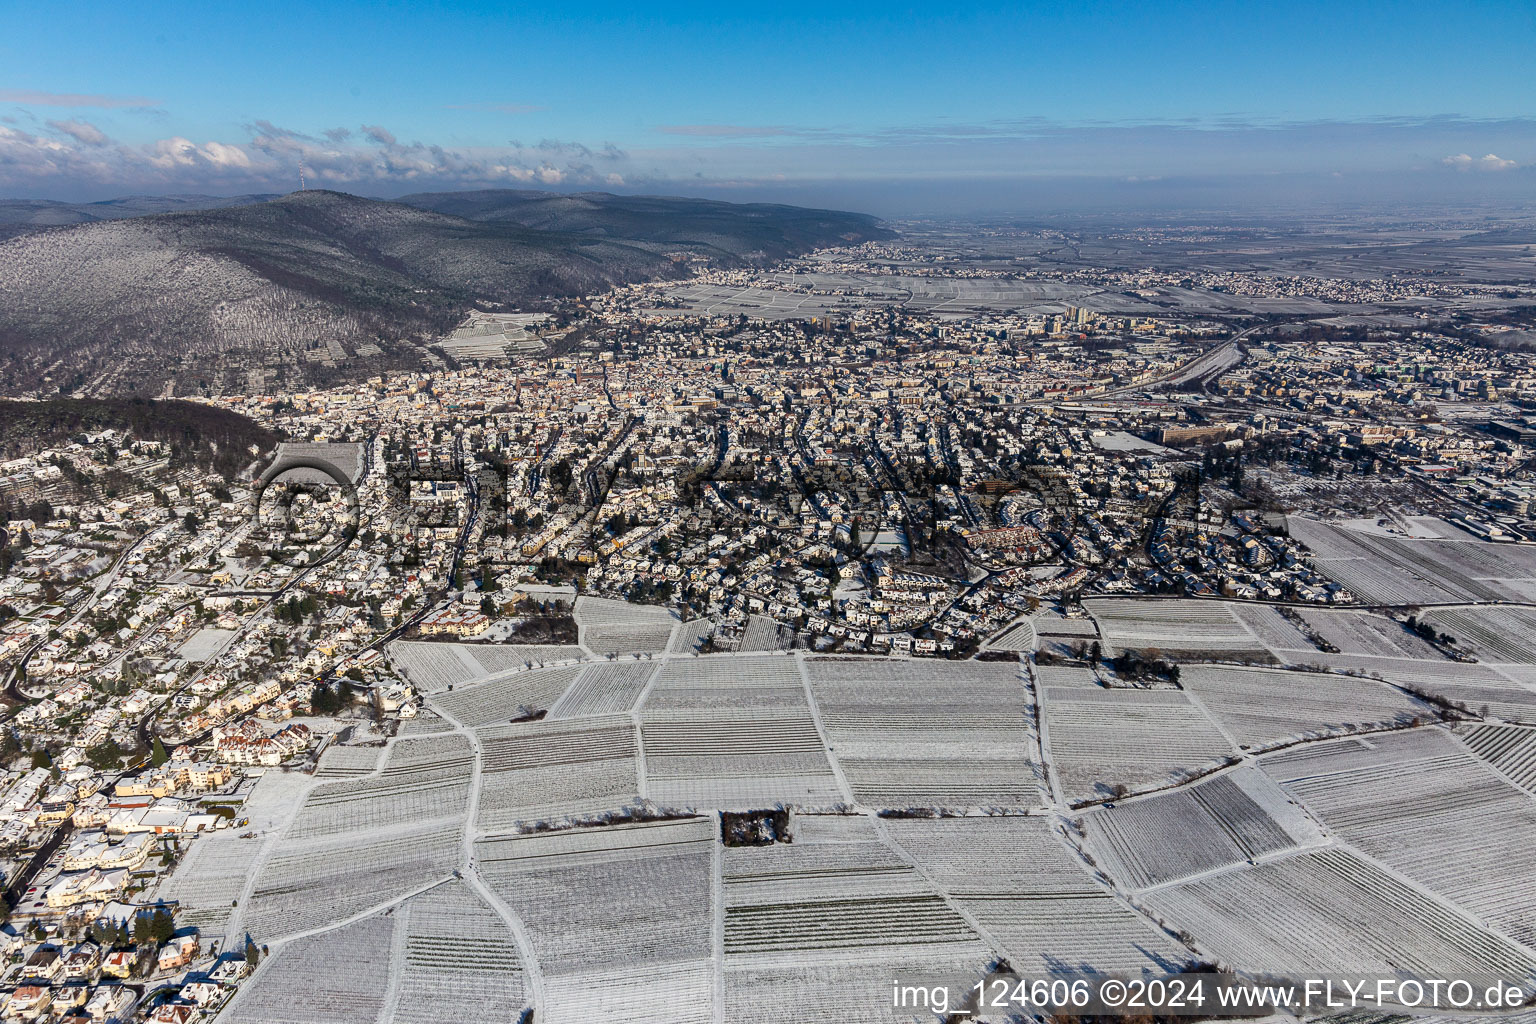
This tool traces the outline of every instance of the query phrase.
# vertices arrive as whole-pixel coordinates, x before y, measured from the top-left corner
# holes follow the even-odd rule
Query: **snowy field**
[[[1262,769],[1341,838],[1432,892],[1445,898],[1522,943],[1536,945],[1536,825],[1536,802],[1497,774],[1442,729],[1432,728],[1310,746],[1264,758]]]
[[[675,614],[661,607],[631,604],[623,601],[583,596],[576,599],[573,616],[577,624],[580,644],[596,655],[639,653],[668,651],[673,631],[679,621]]]
[[[715,829],[712,819],[701,818],[623,825],[478,842],[476,862],[491,888],[521,921],[528,934],[545,980],[546,1005],[540,1021],[581,1024],[597,1021],[713,1021],[717,974],[713,962],[714,887],[712,882]]]
[[[1528,792],[1536,794],[1536,729],[1515,726],[1471,725],[1459,733],[1467,747],[1497,769],[1508,779]]]
[[[1026,974],[1060,969],[1159,974],[1189,957],[1181,945],[1096,881],[1078,852],[1069,847],[1052,817],[995,816],[961,818],[890,820],[881,823],[894,842],[918,864],[934,885],[970,916],[1019,972]]]
[[[1071,687],[1046,687],[1043,701],[1049,750],[1066,798],[1074,802],[1108,799],[1119,785],[1136,792],[1168,786],[1214,768],[1233,758],[1237,752],[1216,725],[1182,692],[1175,690],[1105,689],[1093,690]]]
[[[1379,657],[1420,659],[1432,662],[1444,662],[1449,660],[1436,648],[1399,622],[1386,616],[1369,612],[1326,609],[1302,608],[1295,611],[1313,633],[1334,646],[1341,654]]]
[[[1036,647],[1037,637],[1035,626],[1026,619],[1009,626],[986,641],[983,647],[988,650],[1016,652],[1032,651]]]
[[[1305,738],[1315,738],[1364,728],[1401,726],[1437,717],[1434,707],[1381,682],[1346,675],[1221,666],[1185,666],[1181,671],[1180,684],[1198,700],[1215,721],[1245,749],[1259,750]]]
[[[522,963],[512,935],[503,919],[464,882],[456,880],[438,886],[408,900],[401,909],[403,942],[399,943],[392,974],[396,978],[393,1011],[388,1020],[394,1024],[442,1024],[459,1021],[511,1020],[526,1000]]]
[[[635,708],[647,684],[660,665],[652,661],[634,662],[607,662],[589,665],[551,708],[549,714],[551,719],[565,719],[585,716],[628,712]]]
[[[671,808],[744,809],[790,803],[804,807],[825,807],[845,802],[814,719],[796,659],[776,656],[755,657],[710,657],[670,661],[657,675],[640,710],[641,736],[645,759],[645,796],[657,803]]]
[[[389,657],[409,682],[422,693],[430,695],[482,680],[491,675],[511,670],[581,660],[586,656],[579,647],[555,645],[476,645],[419,641],[397,641],[389,645]]]
[[[390,984],[391,953],[396,922],[392,917],[375,916],[314,936],[298,939],[272,952],[218,1018],[233,1024],[376,1024],[385,1008]]]
[[[464,883],[454,880],[437,885],[391,909],[316,935],[299,938],[273,949],[220,1018],[248,1024],[430,1024],[476,1020],[515,1020],[527,998],[520,957],[507,924]]]
[[[784,635],[788,630],[782,630],[772,618],[762,615],[750,615],[738,649],[742,652],[774,651],[786,649],[788,637]]]
[[[229,945],[250,935],[273,951],[222,1018],[252,1024],[420,1024],[488,1018],[510,1022],[535,1005],[539,1022],[853,1023],[910,1020],[889,1011],[890,974],[973,979],[1000,955],[1025,974],[1059,970],[1164,974],[1200,957],[1249,971],[1536,977],[1536,730],[1493,720],[1438,724],[1440,711],[1403,690],[1498,696],[1497,712],[1536,706],[1536,667],[1518,660],[1486,666],[1446,660],[1391,618],[1359,610],[1297,609],[1303,623],[1343,652],[1320,652],[1289,614],[1219,602],[1092,602],[1108,637],[1144,651],[1170,622],[1175,643],[1203,642],[1206,660],[1182,664],[1178,686],[1126,687],[1107,666],[870,658],[763,653],[590,660],[541,670],[475,645],[409,644],[397,659],[438,666],[431,708],[382,745],[330,747],[313,775],[269,769],[248,794],[250,825],[197,839],[157,895],[181,903],[181,919]],[[790,805],[788,843],[725,847],[715,809],[770,809]],[[1211,663],[1247,645],[1308,662],[1383,673],[1391,683],[1356,675]],[[610,601],[591,603],[592,624],[627,625]]]
[[[1316,648],[1301,629],[1278,608],[1272,606],[1234,603],[1228,606],[1232,614],[1262,643],[1284,662],[1301,661],[1289,652],[1314,652]]]
[[[1098,623],[1107,656],[1130,650],[1145,652],[1157,651],[1164,657],[1198,660],[1244,660],[1267,661],[1272,657],[1264,646],[1221,602],[1189,600],[1147,600],[1104,598],[1086,600],[1082,603]]]
[[[483,778],[476,824],[484,831],[514,830],[518,825],[617,811],[639,802],[638,740],[634,723],[627,715],[491,727],[479,731],[483,762]]]
[[[859,804],[877,808],[1029,808],[1041,805],[1024,682],[1019,664],[1008,662],[946,662],[829,658],[809,658],[803,663],[822,723],[837,762]]]
[[[435,825],[417,829],[401,829],[369,836],[348,835],[322,842],[282,843],[263,866],[242,915],[243,926],[250,934],[266,939],[332,925],[371,908],[384,905],[419,888],[448,877],[460,862],[461,832],[458,826]]]
[[[1482,607],[1470,608],[1435,609],[1422,616],[1439,631],[1449,633],[1482,661],[1494,663],[1514,663],[1536,666],[1536,609],[1516,607]]]
[[[1093,810],[1082,817],[1086,838],[1101,869],[1130,889],[1144,889],[1199,875],[1321,841],[1320,832],[1290,803],[1285,793],[1264,775],[1251,768],[1241,768],[1176,792],[1165,793]]]
[[[1531,954],[1445,906],[1422,891],[1344,849],[1326,848],[1255,866],[1249,866],[1145,895],[1146,904],[1170,925],[1196,935],[1200,948],[1239,971],[1261,972],[1284,977],[1501,977],[1513,980],[1536,976]]]
[[[723,856],[724,949],[728,965],[734,958],[771,961],[776,954],[816,953],[830,956],[845,950],[867,950],[884,947],[959,945],[967,957],[980,962],[987,953],[974,929],[938,894],[896,848],[884,842],[868,818],[854,817],[797,818],[798,832],[793,843],[725,849]]]
[[[714,622],[707,618],[701,618],[680,623],[668,646],[668,652],[680,654],[692,653],[698,649],[705,637],[713,633],[715,628]],[[749,649],[743,646],[743,650]]]
[[[379,746],[361,746],[332,744],[322,753],[315,775],[316,779],[344,778],[372,774],[378,767],[384,749]]]
[[[1536,671],[1529,666],[1491,666],[1448,661],[1319,653],[1306,659],[1308,663],[1335,672],[1362,675],[1382,679],[1417,692],[1428,694],[1479,714],[1484,712],[1511,722],[1536,724]]]
[[[320,784],[312,788],[258,872],[241,919],[251,934],[269,937],[288,935],[341,920],[449,874],[458,865],[473,759],[468,741],[460,735],[397,740],[390,749],[379,774]]]
[[[264,846],[259,839],[242,839],[232,830],[224,830],[190,843],[187,853],[158,891],[159,898],[180,904],[178,923],[198,927],[203,933],[205,942],[222,934],[233,911],[233,904],[243,895],[249,876]]]
[[[556,668],[515,670],[489,677],[483,682],[435,694],[428,700],[438,712],[454,722],[473,727],[506,722],[531,716],[554,706],[585,666],[578,664]]]
[[[1536,549],[1525,545],[1499,544],[1475,540],[1471,534],[1462,534],[1460,539],[1428,539],[1391,535],[1359,527],[1292,516],[1286,519],[1290,535],[1311,550],[1310,560],[1318,570],[1356,594],[1362,602],[1374,604],[1427,604],[1498,600],[1528,602],[1536,600]]]
[[[178,652],[181,658],[190,662],[201,663],[214,656],[233,635],[235,631],[211,627],[203,627],[182,645]]]

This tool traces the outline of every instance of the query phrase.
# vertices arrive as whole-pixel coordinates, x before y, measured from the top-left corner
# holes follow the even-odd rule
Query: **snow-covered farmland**
[[[762,615],[750,615],[738,648],[741,652],[774,651],[784,649],[789,636],[785,636],[778,623],[770,617]]]
[[[414,718],[408,718],[401,721],[397,732],[398,736],[417,736],[449,731],[453,728],[445,719],[428,709],[421,709]]]
[[[396,740],[379,774],[314,786],[261,868],[243,912],[243,924],[254,936],[284,936],[343,919],[449,874],[458,866],[473,757],[466,737],[455,735]]]
[[[981,979],[986,964],[969,957],[947,958],[943,954],[958,947],[948,943],[926,951],[912,947],[877,947],[862,959],[845,952],[834,960],[808,953],[797,957],[734,963],[725,971],[724,1024],[908,1024],[924,1018],[893,1007],[891,978],[946,980],[963,988]],[[990,1022],[998,1018],[986,1017],[977,1021]]]
[[[483,777],[476,822],[482,830],[507,829],[522,824],[619,810],[638,802],[637,738],[633,720],[624,716],[563,721],[546,721],[481,729]]]
[[[1070,689],[1099,690],[1105,687],[1098,673],[1094,668],[1080,664],[1038,664],[1033,666],[1032,670],[1039,685],[1053,688],[1062,687]]]
[[[1319,737],[1366,727],[1407,725],[1417,720],[1433,720],[1435,708],[1382,682],[1337,674],[1191,665],[1182,667],[1180,681],[1227,732],[1246,748],[1258,750],[1300,739]]]
[[[258,838],[241,839],[233,830],[224,830],[191,843],[186,855],[158,890],[158,898],[180,904],[178,923],[200,927],[206,940],[221,933],[232,912],[234,902],[243,895],[249,875],[264,845]]]
[[[1498,769],[1508,778],[1528,791],[1536,794],[1536,729],[1514,726],[1472,725],[1460,733],[1464,743],[1477,755]]]
[[[844,801],[815,723],[796,660],[787,656],[687,658],[668,662],[651,685],[641,712],[647,798],[665,806],[684,808],[746,808],[785,803],[807,806],[830,806]]]
[[[264,942],[270,937],[289,935],[341,921],[450,875],[461,861],[461,827],[438,824],[419,829],[402,829],[366,835],[355,833],[328,840],[280,844],[262,868],[243,911],[243,927]]]
[[[464,652],[488,675],[540,665],[549,665],[584,659],[582,648],[571,645],[462,644]]]
[[[430,694],[483,677],[487,673],[467,652],[464,645],[457,644],[415,641],[396,641],[387,647],[392,661],[417,690]]]
[[[1479,713],[1484,711],[1509,721],[1536,723],[1536,669],[1526,665],[1491,666],[1446,660],[1436,661],[1418,659],[1318,653],[1307,658],[1308,663],[1331,670],[1378,677]]]
[[[1266,605],[1235,604],[1227,605],[1233,616],[1253,633],[1255,637],[1283,661],[1290,662],[1300,660],[1294,652],[1311,652],[1316,649],[1304,632],[1278,608]]]
[[[699,618],[680,623],[668,646],[669,652],[684,654],[697,651],[704,639],[715,631],[715,623],[707,618]]]
[[[458,758],[445,758],[438,767],[391,771],[379,776],[362,777],[318,786],[312,791],[287,832],[287,839],[300,840],[411,824],[435,818],[461,818],[465,811],[470,781],[470,766],[467,747]],[[414,742],[453,742],[461,747],[464,743],[462,736],[442,737],[441,741],[429,737]]]
[[[430,699],[433,706],[445,716],[463,725],[474,727],[528,718],[540,711],[548,711],[585,667],[580,664],[553,668],[513,671],[490,677],[486,681],[433,695]]]
[[[1035,628],[1027,618],[1009,626],[996,635],[987,640],[983,647],[989,650],[1020,652],[1029,651],[1035,648],[1037,637]]]
[[[946,662],[832,658],[808,658],[803,665],[835,758],[858,803],[875,808],[1024,808],[1040,806],[1026,691],[1021,666],[1012,662]]]
[[[1503,977],[1510,980],[1531,978],[1536,970],[1529,953],[1345,849],[1324,848],[1256,866],[1245,867],[1146,894],[1142,899],[1171,926],[1195,935],[1200,951],[1236,969],[1293,978],[1353,976],[1368,977]]]
[[[333,744],[326,748],[320,759],[315,775],[316,779],[344,778],[370,774],[376,770],[383,750],[381,746],[358,746]]]
[[[990,816],[986,817],[881,820],[881,827],[916,863],[937,888],[972,919],[1018,971],[1025,973],[1057,970],[1111,972],[1172,971],[1191,958],[1187,950],[1096,881],[1088,866],[1060,835],[1052,818],[1037,816]]]
[[[1440,651],[1399,622],[1387,616],[1368,612],[1328,609],[1302,608],[1295,612],[1314,633],[1346,655],[1364,655],[1377,657],[1421,659],[1442,663],[1448,660]]]
[[[238,1024],[376,1024],[385,1006],[390,983],[391,952],[396,921],[391,917],[375,915],[337,929],[293,941],[273,951],[218,1018]]]
[[[647,683],[659,666],[657,662],[603,662],[589,665],[550,710],[550,719],[565,719],[588,715],[596,715],[628,712],[634,708]]]
[[[1180,790],[1093,810],[1083,816],[1083,831],[1100,867],[1118,883],[1133,889],[1142,889],[1267,856],[1321,839],[1319,831],[1293,806],[1275,783],[1247,766]]]
[[[792,843],[725,849],[723,857],[723,890],[725,902],[724,948],[726,957],[809,952],[828,954],[847,949],[962,944],[978,962],[987,954],[974,929],[926,883],[918,871],[880,838],[865,817],[828,816],[812,834],[806,816],[796,816],[799,832]]]
[[[902,852],[883,840],[872,819],[861,816],[794,816],[794,843],[723,850],[725,1020],[732,1021],[835,1022],[892,1020],[888,984],[893,971],[910,976],[977,977],[993,953],[954,906],[940,896]]]
[[[1421,616],[1439,631],[1448,633],[1484,662],[1536,664],[1536,609],[1519,607],[1491,607],[1434,609]]]
[[[1470,601],[1530,601],[1536,598],[1536,552],[1528,546],[1482,542],[1463,532],[1458,539],[1425,539],[1396,536],[1294,516],[1287,518],[1288,532],[1313,552],[1310,560],[1318,570],[1356,594],[1364,602],[1375,604],[1439,604]]]
[[[540,1021],[568,1024],[589,1024],[594,1020],[709,1022],[714,1016],[716,972],[712,962],[714,909],[712,875],[715,824],[711,819],[697,818],[628,824],[486,840],[476,844],[476,864],[495,893],[523,922],[544,977],[546,1006]]]
[[[1120,785],[1136,792],[1163,787],[1223,764],[1237,754],[1223,734],[1182,691],[1168,689],[1088,689],[1044,686],[1043,705],[1049,753],[1066,797],[1073,802],[1108,799]]]
[[[576,600],[573,616],[577,624],[580,644],[595,654],[629,654],[637,652],[662,652],[668,649],[673,631],[679,620],[676,615],[661,607],[633,604],[622,601],[584,596]]]
[[[1130,650],[1146,652],[1156,650],[1164,656],[1190,660],[1242,660],[1267,661],[1271,659],[1269,651],[1233,614],[1227,605],[1219,602],[1191,600],[1142,600],[1126,598],[1105,598],[1084,601],[1084,605],[1097,622],[1108,655]]]
[[[497,673],[534,666],[555,664],[583,659],[586,655],[579,647],[556,645],[500,645],[447,643],[423,641],[396,641],[388,647],[391,660],[416,689],[425,694],[433,694],[479,681]]]
[[[395,964],[396,986],[391,1024],[447,1024],[462,1021],[515,1020],[526,998],[520,958],[507,924],[465,883],[454,879],[407,900],[397,916],[403,917],[404,940]]]
[[[1359,739],[1312,745],[1263,758],[1263,769],[1343,839],[1431,891],[1453,901],[1522,943],[1536,944],[1536,801],[1504,780],[1455,741],[1445,729],[1429,728]]]

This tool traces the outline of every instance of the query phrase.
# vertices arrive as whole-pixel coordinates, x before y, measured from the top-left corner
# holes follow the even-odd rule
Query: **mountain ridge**
[[[184,212],[254,204],[279,198],[278,194],[252,194],[222,197],[197,194],[176,194],[159,196],[135,194],[91,202],[71,202],[55,200],[0,199],[0,240],[17,235],[59,226],[136,217],[171,212]]]
[[[591,194],[572,201],[493,195],[480,199],[482,219],[320,189],[266,201],[48,227],[0,241],[0,394],[145,395],[238,393],[309,386],[425,364],[424,342],[449,330],[472,308],[525,307],[630,282],[682,276],[689,256],[723,265],[744,265],[815,247],[890,234],[868,215],[678,199]],[[417,196],[435,205],[473,204],[474,192]]]

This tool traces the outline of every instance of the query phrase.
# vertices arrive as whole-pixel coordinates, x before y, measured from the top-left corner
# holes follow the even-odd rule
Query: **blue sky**
[[[888,5],[675,5],[648,11],[597,2],[563,14],[544,5],[268,4],[21,4],[11,1],[0,37],[0,195],[95,198],[135,191],[289,191],[303,162],[310,183],[381,196],[432,188],[545,185],[813,201],[869,194],[890,214],[971,203],[979,211],[1040,195],[1087,203],[1168,194],[1209,182],[1240,196],[1302,193],[1436,196],[1519,195],[1536,185],[1536,3],[977,4],[964,12]]]

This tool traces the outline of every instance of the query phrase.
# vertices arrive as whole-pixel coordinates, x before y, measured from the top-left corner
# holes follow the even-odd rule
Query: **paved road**
[[[125,548],[109,570],[94,581],[92,594],[81,602],[75,613],[58,628],[64,628],[77,622],[94,607],[95,603],[120,577],[130,555],[146,541],[155,531],[150,531]],[[30,659],[47,641],[45,636],[38,639],[8,670],[4,687],[4,697],[7,702],[18,705],[37,698],[24,692],[20,686],[24,668]]]

